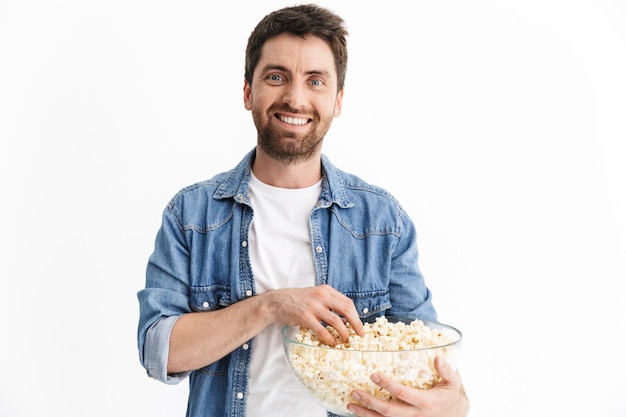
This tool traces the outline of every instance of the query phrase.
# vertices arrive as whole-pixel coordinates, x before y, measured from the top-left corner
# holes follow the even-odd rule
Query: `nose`
[[[285,87],[282,99],[283,102],[293,109],[298,109],[306,107],[307,97],[307,93],[306,89],[303,85],[299,83],[294,83],[292,82],[285,85]]]

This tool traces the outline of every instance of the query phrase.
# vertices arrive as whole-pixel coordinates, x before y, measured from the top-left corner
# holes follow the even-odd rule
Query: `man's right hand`
[[[363,335],[363,326],[352,300],[329,285],[321,285],[313,287],[280,289],[265,292],[237,302],[225,308],[204,312],[194,312],[181,315],[174,325],[169,342],[168,373],[178,373],[195,370],[214,362],[232,351],[255,336],[270,324],[297,325],[310,329],[325,343],[335,346],[336,340],[324,326],[329,325],[335,328],[345,342],[348,338],[348,330],[345,323],[349,323],[359,335]]]
[[[329,285],[324,284],[319,286],[302,288],[294,288],[274,290],[265,294],[275,315],[275,322],[287,325],[298,325],[312,330],[323,342],[332,346],[336,345],[336,340],[326,328],[326,324],[332,327],[339,333],[342,340],[347,342],[349,333],[345,323],[350,325],[358,335],[363,335],[363,325],[352,300]]]

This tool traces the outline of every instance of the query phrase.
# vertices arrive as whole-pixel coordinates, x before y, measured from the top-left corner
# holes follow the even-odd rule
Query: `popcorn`
[[[350,394],[355,389],[361,389],[379,398],[390,401],[397,401],[389,393],[370,381],[370,375],[375,372],[381,373],[407,386],[420,389],[430,388],[442,380],[434,368],[434,360],[436,356],[442,356],[453,365],[454,359],[454,349],[450,345],[460,340],[460,334],[455,334],[445,329],[427,327],[421,320],[415,320],[408,324],[401,322],[390,322],[383,316],[377,318],[374,323],[364,323],[364,335],[359,337],[348,323],[349,340],[344,343],[335,329],[330,326],[326,327],[338,342],[334,347],[325,344],[309,329],[301,328],[291,337],[298,343],[286,344],[286,356],[295,375],[314,397],[330,411],[339,414],[347,415],[346,405],[352,401]]]

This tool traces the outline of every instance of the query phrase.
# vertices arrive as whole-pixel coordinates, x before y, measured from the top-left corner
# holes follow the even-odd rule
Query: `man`
[[[187,377],[191,380],[187,416],[326,416],[326,412],[306,396],[289,373],[281,345],[280,329],[285,325],[300,325],[311,329],[330,345],[335,341],[324,325],[333,326],[345,340],[348,324],[362,335],[362,318],[387,314],[436,321],[429,291],[418,268],[414,225],[390,194],[334,167],[321,152],[322,141],[335,116],[340,116],[347,59],[344,20],[327,10],[311,4],[281,9],[264,17],[251,34],[246,51],[244,105],[251,113],[258,132],[257,144],[234,169],[182,190],[168,203],[147,269],[145,289],[139,292],[140,312],[138,340],[141,361],[150,376],[167,383],[177,383]],[[384,403],[363,392],[354,392],[355,403],[348,408],[359,416],[401,415],[458,417],[467,415],[468,404],[459,375],[441,360],[436,363],[444,381],[428,391],[409,389],[378,374],[371,379],[405,402]]]

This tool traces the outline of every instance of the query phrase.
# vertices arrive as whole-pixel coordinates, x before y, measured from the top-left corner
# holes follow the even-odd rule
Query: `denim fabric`
[[[250,168],[256,152],[253,148],[233,170],[219,174],[211,179],[185,188],[175,195],[163,212],[162,224],[157,234],[154,251],[148,261],[145,289],[138,292],[140,311],[138,330],[138,345],[140,360],[149,376],[169,384],[176,384],[189,376],[190,394],[187,417],[221,416],[240,417],[245,415],[248,373],[254,338],[222,359],[196,371],[177,375],[167,375],[166,370],[169,339],[172,327],[179,316],[192,311],[209,311],[225,307],[255,294],[255,284],[247,245],[253,212],[247,196]],[[322,155],[323,174],[322,189],[319,199],[310,216],[311,248],[314,259],[317,284],[329,284],[351,298],[362,318],[383,315],[417,318],[436,322],[436,314],[431,302],[431,294],[418,267],[418,254],[415,226],[398,203],[389,193],[336,168]]]

